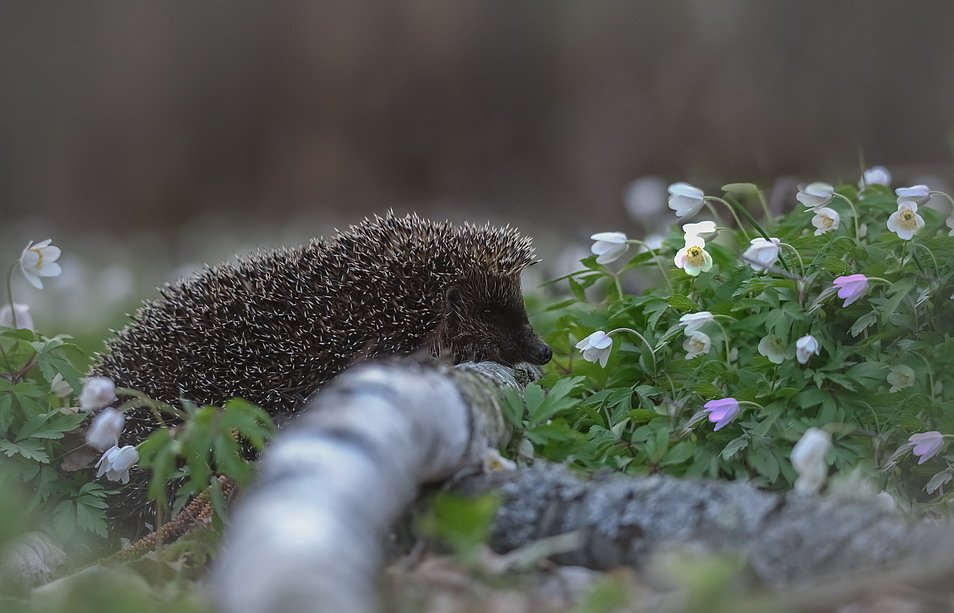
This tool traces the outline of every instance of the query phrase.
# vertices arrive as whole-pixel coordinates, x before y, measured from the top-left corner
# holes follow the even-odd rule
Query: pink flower
[[[866,292],[868,285],[868,280],[866,276],[862,274],[852,274],[854,275],[842,276],[834,279],[833,285],[838,288],[838,297],[845,299],[843,306],[846,307],[856,301]]]
[[[708,412],[708,421],[715,423],[714,431],[718,431],[724,426],[732,421],[737,415],[739,411],[739,402],[735,399],[730,397],[716,400],[711,400],[704,405],[704,409]]]
[[[922,464],[930,459],[939,453],[944,444],[943,435],[937,431],[931,431],[927,432],[914,434],[909,437],[908,442],[914,445],[913,454],[919,457],[918,465]]]

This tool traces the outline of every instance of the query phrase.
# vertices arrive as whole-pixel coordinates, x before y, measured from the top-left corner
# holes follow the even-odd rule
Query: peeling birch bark
[[[343,374],[316,396],[308,411],[274,439],[262,459],[257,485],[238,503],[212,583],[218,607],[225,612],[326,610],[339,612],[370,611],[377,609],[376,580],[386,537],[397,517],[414,498],[421,484],[443,479],[479,461],[485,448],[504,446],[512,435],[501,411],[504,389],[518,387],[512,370],[494,363],[467,364],[453,369],[403,363],[363,366]]]
[[[882,570],[911,562],[923,565],[943,558],[949,561],[954,538],[950,524],[916,522],[869,499],[844,499],[763,492],[743,482],[724,482],[663,477],[611,475],[582,479],[560,465],[539,463],[528,469],[467,477],[454,484],[454,491],[465,496],[497,491],[503,499],[492,526],[490,546],[499,552],[507,552],[553,535],[577,532],[583,537],[580,549],[557,556],[555,562],[600,570],[622,565],[638,567],[657,553],[680,549],[742,555],[758,578],[773,586],[790,585],[810,579],[863,570]]]

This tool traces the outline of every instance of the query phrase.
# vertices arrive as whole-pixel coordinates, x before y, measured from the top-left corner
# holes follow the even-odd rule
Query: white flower
[[[592,235],[591,239],[595,241],[591,248],[591,252],[598,256],[596,261],[600,264],[606,264],[614,261],[624,254],[628,250],[627,237],[624,233],[616,232],[603,232]]]
[[[709,336],[699,331],[695,331],[688,334],[683,344],[683,348],[687,353],[685,359],[689,360],[702,355],[708,354],[711,346],[711,340]]]
[[[820,490],[827,476],[828,469],[825,457],[831,446],[831,437],[829,433],[817,428],[809,428],[793,448],[790,458],[793,466],[799,475],[795,485],[796,492],[803,494],[815,494]]]
[[[643,225],[647,218],[655,217],[665,211],[667,198],[666,183],[662,178],[650,175],[636,179],[627,186],[624,194],[626,209],[630,218]]]
[[[750,247],[743,253],[743,259],[756,271],[763,271],[774,264],[778,258],[780,249],[780,241],[777,237],[770,240],[759,237],[750,240]]]
[[[875,166],[864,171],[861,179],[858,184],[859,189],[863,189],[865,186],[876,185],[890,186],[892,175],[884,166]]]
[[[668,202],[668,207],[675,211],[678,218],[683,218],[690,217],[699,211],[705,203],[704,197],[704,193],[701,189],[684,182],[678,182],[670,185],[668,191],[670,195]]]
[[[511,471],[516,470],[516,463],[509,459],[503,457],[497,449],[488,447],[484,451],[482,455],[482,467],[484,473],[488,473],[500,471]]]
[[[69,396],[73,390],[69,383],[65,381],[63,377],[58,372],[51,381],[51,390],[56,397],[63,398]]]
[[[811,221],[812,225],[816,228],[814,235],[818,236],[826,232],[837,229],[840,224],[840,216],[834,209],[827,207],[821,207],[813,209],[814,215]]]
[[[605,367],[609,358],[612,347],[612,339],[602,331],[596,331],[579,342],[574,346],[582,352],[582,357],[588,362],[594,363],[599,362],[601,367]]]
[[[14,328],[13,314],[16,314],[16,328],[21,329],[34,330],[34,323],[29,312],[29,306],[25,304],[14,303],[12,310],[9,302],[5,303],[0,309],[0,326],[4,326],[10,328]]]
[[[701,221],[703,222],[684,224],[682,227],[684,232],[684,236],[687,240],[690,237],[697,237],[706,234],[712,234],[717,232],[717,228],[715,222],[711,221]]]
[[[819,354],[820,349],[819,344],[815,338],[811,335],[806,335],[796,340],[796,357],[799,363],[804,365],[810,360],[811,356]]]
[[[86,442],[89,446],[99,450],[104,451],[118,445],[118,438],[122,431],[125,420],[123,413],[113,408],[106,408],[97,415],[93,420],[86,434]]]
[[[896,233],[903,240],[909,240],[913,238],[914,234],[921,230],[924,226],[924,220],[917,212],[918,208],[918,204],[912,201],[899,201],[897,211],[890,215],[887,224],[889,230]]]
[[[643,238],[643,242],[645,246],[652,250],[659,249],[662,245],[665,238],[662,234],[652,233]],[[644,251],[644,247],[640,246],[640,251]]]
[[[61,250],[52,244],[51,238],[36,244],[29,243],[22,253],[19,261],[22,272],[30,284],[39,289],[44,288],[40,277],[56,277],[63,271],[56,261],[61,256]]]
[[[696,313],[683,315],[679,320],[679,323],[685,327],[685,333],[689,334],[702,328],[705,324],[714,320],[714,318],[710,312],[706,311],[702,311]]]
[[[950,228],[949,235],[950,236],[954,236],[954,214],[951,215],[951,216],[947,218],[946,223],[946,225]]]
[[[801,203],[808,208],[816,208],[827,204],[832,201],[834,194],[834,189],[832,185],[821,182],[815,182],[808,184],[799,184],[796,199]]]
[[[687,236],[684,247],[679,250],[674,257],[674,262],[677,267],[682,268],[689,276],[697,276],[702,272],[707,272],[711,269],[713,264],[711,256],[704,250],[705,242],[701,237],[695,236]]]
[[[121,448],[114,446],[107,450],[101,457],[95,466],[99,469],[95,477],[98,478],[104,475],[111,481],[121,481],[124,483],[129,483],[129,469],[139,461],[139,454],[136,448],[130,445],[127,445]]]
[[[889,392],[894,393],[900,390],[913,387],[915,380],[915,374],[912,369],[904,365],[899,365],[891,368],[887,378],[888,383],[891,385]]]
[[[895,192],[898,202],[907,201],[912,201],[920,205],[926,203],[931,197],[930,190],[928,186],[920,184],[915,186],[897,188]]]
[[[102,377],[92,377],[84,380],[84,385],[80,397],[80,405],[82,410],[86,411],[98,409],[106,406],[114,401],[116,397],[115,390],[115,386],[112,380]]]
[[[786,349],[784,341],[777,336],[771,335],[767,335],[761,339],[758,345],[758,352],[767,358],[774,364],[782,364],[785,359],[785,353]]]

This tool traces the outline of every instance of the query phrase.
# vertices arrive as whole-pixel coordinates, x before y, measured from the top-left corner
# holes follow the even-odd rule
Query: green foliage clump
[[[95,464],[102,452],[87,446],[84,433],[97,411],[84,410],[73,400],[85,383],[76,365],[88,358],[63,335],[50,338],[31,330],[0,327],[0,491],[9,499],[15,491],[27,493],[22,513],[34,527],[49,529],[63,542],[94,538],[86,547],[100,548],[113,534],[107,520],[110,497],[120,486],[103,477],[95,479]],[[114,403],[121,412],[142,404],[152,407],[162,427],[137,447],[141,467],[150,469],[150,497],[164,509],[167,505],[167,484],[172,480],[184,482],[177,490],[176,509],[193,495],[212,486],[212,499],[221,512],[223,502],[215,475],[225,475],[244,485],[253,475],[246,448],[261,450],[274,427],[268,415],[261,409],[242,400],[232,400],[223,407],[198,407],[187,404],[180,408],[157,403],[132,390],[120,390],[116,393],[129,399]]]
[[[730,193],[705,201],[727,207],[748,222],[719,230],[702,242],[713,265],[692,277],[673,260],[692,241],[675,229],[656,250],[643,247],[620,264],[598,263],[595,255],[583,260],[581,270],[555,281],[567,285],[572,296],[549,307],[557,320],[549,339],[557,355],[542,387],[531,385],[526,392],[526,408],[513,396],[507,416],[526,433],[516,445],[517,454],[570,462],[582,468],[748,480],[770,489],[791,489],[799,475],[789,460],[793,445],[812,426],[833,436],[826,462],[839,474],[860,468],[899,501],[925,500],[926,492],[944,502],[952,496],[941,487],[954,471],[954,454],[927,457],[906,440],[912,434],[934,431],[954,434],[954,384],[947,375],[954,366],[954,242],[939,212],[921,206],[924,227],[907,241],[888,228],[887,220],[900,207],[890,189],[875,184],[860,191],[852,186],[840,186],[827,206],[841,214],[840,227],[815,235],[811,220],[818,211],[801,208],[775,220],[758,220]],[[833,281],[855,273],[867,276],[866,292],[846,307]],[[727,397],[740,401],[738,413],[716,430],[703,405]],[[754,265],[750,239],[779,239],[779,254],[766,269]],[[606,349],[593,349],[585,360],[575,347],[595,332],[607,332],[613,343]],[[657,276],[657,286],[637,294],[623,291],[639,268]],[[810,335],[818,344],[817,352],[796,360],[796,341]],[[690,343],[682,317],[701,313],[704,322]],[[700,355],[687,359],[687,351],[702,350]],[[596,362],[609,351],[605,368]],[[753,185],[745,192],[757,203]]]

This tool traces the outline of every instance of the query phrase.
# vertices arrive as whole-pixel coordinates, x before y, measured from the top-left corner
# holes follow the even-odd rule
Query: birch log
[[[492,491],[500,494],[502,501],[493,525],[490,544],[497,552],[508,552],[550,536],[575,532],[582,536],[580,549],[558,555],[554,561],[602,570],[623,565],[638,567],[656,553],[680,549],[742,555],[757,577],[771,585],[780,586],[835,576],[850,571],[882,570],[910,563],[925,567],[942,560],[945,568],[951,568],[953,537],[951,524],[919,522],[885,507],[872,496],[851,498],[768,493],[742,482],[724,482],[654,476],[605,475],[584,480],[562,466],[540,463],[528,469],[467,477],[455,483],[455,492],[469,496]]]
[[[317,396],[306,412],[274,440],[262,459],[258,484],[237,506],[213,580],[214,596],[220,609],[227,612],[328,610],[345,613],[376,610],[376,578],[385,539],[395,519],[414,498],[421,484],[445,478],[480,459],[485,449],[506,444],[511,434],[501,412],[504,389],[517,386],[512,370],[493,363],[470,364],[451,369],[407,364],[364,366],[343,374]]]
[[[263,459],[258,485],[238,504],[212,584],[219,609],[227,612],[324,610],[346,612],[376,610],[376,579],[385,539],[395,520],[425,482],[441,480],[478,461],[486,448],[505,445],[511,435],[500,411],[504,388],[517,386],[511,370],[487,363],[448,369],[411,365],[366,366],[344,374],[319,395],[299,421],[276,437]],[[503,501],[494,522],[490,546],[505,553],[551,536],[574,533],[581,537],[579,549],[558,555],[555,561],[603,569],[619,565],[638,566],[655,553],[680,548],[744,555],[757,576],[770,584],[784,585],[850,570],[884,568],[912,560],[926,565],[939,556],[949,560],[952,542],[950,526],[915,523],[873,501],[765,493],[745,484],[660,477],[604,476],[583,479],[558,466],[540,463],[530,469],[461,478],[453,487],[460,493],[500,492]]]

